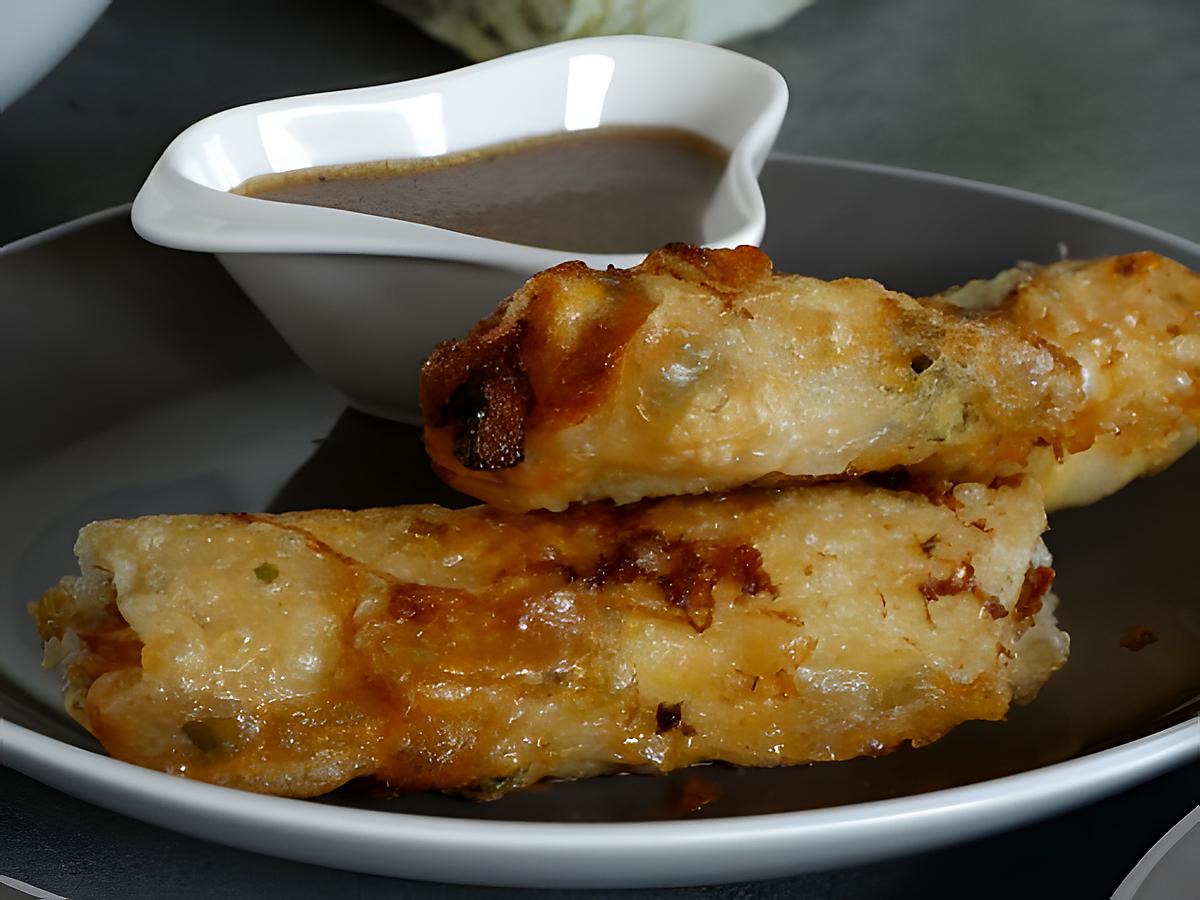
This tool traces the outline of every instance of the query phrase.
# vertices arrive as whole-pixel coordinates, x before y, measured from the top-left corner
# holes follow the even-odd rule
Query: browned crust
[[[773,267],[770,258],[758,248],[746,245],[731,249],[707,249],[674,242],[649,254],[644,262],[629,272],[644,275],[665,275],[703,287],[731,300],[771,276]]]
[[[1158,470],[1177,457],[1200,421],[1200,377],[1195,370],[1195,334],[1200,334],[1200,285],[1194,272],[1150,252],[1012,270],[935,297],[914,299],[853,278],[823,286],[810,279],[773,275],[770,260],[758,249],[715,250],[671,244],[629,270],[590,271],[582,262],[564,263],[536,276],[463,340],[447,342],[431,358],[422,375],[426,444],[438,473],[461,491],[510,509],[561,508],[571,502],[609,497],[625,502],[644,496],[809,480],[806,466],[821,471],[819,478],[856,476],[898,465],[952,482],[981,481],[1027,471],[1044,483],[1087,467],[1054,466],[1089,450],[1094,460],[1111,456],[1135,474]],[[843,290],[864,298],[869,315],[858,331],[850,370],[872,379],[874,352],[880,357],[880,411],[893,401],[907,410],[894,431],[902,440],[872,442],[831,473],[828,460],[799,448],[789,458],[782,430],[766,453],[776,464],[759,470],[725,430],[734,422],[769,431],[756,417],[763,409],[787,419],[786,371],[727,351],[688,388],[671,385],[676,342],[687,349],[688,304],[703,305],[704,335],[736,341],[744,328],[748,347],[787,360],[787,336],[748,330],[743,322],[776,298],[807,316]],[[738,404],[721,413],[703,406],[709,395],[721,404],[719,369],[766,373],[762,406],[744,380],[724,385]],[[707,469],[690,461],[704,441],[699,421],[711,421],[730,462]],[[815,363],[796,368],[797,380],[820,389],[822,369]],[[671,418],[693,400],[683,429]],[[824,398],[828,415],[840,416],[836,399]],[[671,306],[648,325],[646,320],[663,301]],[[804,447],[817,433],[796,432]],[[657,472],[654,454],[661,449],[665,462]],[[822,298],[805,307],[807,290]],[[664,413],[665,395],[676,405]]]
[[[393,790],[440,789],[494,795],[545,776],[597,772],[539,742],[510,774],[510,756],[496,756],[495,736],[512,727],[513,697],[538,716],[559,703],[558,723],[574,723],[574,703],[605,711],[609,748],[588,760],[642,765],[642,755],[621,756],[621,734],[665,737],[664,769],[710,757],[676,756],[718,733],[685,680],[653,688],[673,660],[627,669],[611,655],[635,632],[660,629],[682,648],[733,650],[755,715],[773,716],[774,700],[796,702],[797,717],[825,703],[798,674],[825,636],[792,599],[820,589],[809,582],[813,570],[789,553],[772,556],[760,536],[788,522],[775,516],[780,492],[749,489],[712,498],[579,505],[563,513],[511,514],[483,507],[453,513],[424,507],[396,516],[383,511],[190,518],[168,528],[187,542],[234,538],[228,529],[253,529],[258,543],[220,588],[234,605],[289,603],[288,579],[316,577],[338,625],[336,667],[319,686],[259,704],[253,696],[183,692],[157,684],[155,657],[165,652],[161,634],[142,644],[104,593],[103,570],[90,568],[77,596],[68,584],[49,591],[33,609],[44,639],[82,648],[65,661],[76,712],[114,757],[221,784],[302,795],[322,792],[358,775],[371,775]],[[904,629],[907,604],[918,603],[931,626],[966,603],[989,628],[1000,608],[977,584],[980,533],[937,494],[936,525],[900,535],[895,545],[920,565],[902,587],[860,612],[892,620],[880,636],[891,641],[892,622]],[[1011,699],[1008,684],[996,671],[975,688],[935,679],[929,683],[945,699],[891,720],[852,725],[819,738],[814,760],[875,753],[904,739],[926,744],[963,719],[1000,717]],[[189,592],[207,570],[188,570],[173,547],[163,544],[181,580],[154,589]],[[448,553],[466,556],[453,584],[422,582]],[[118,529],[103,524],[89,560],[108,561]],[[267,581],[255,567],[279,546],[278,571]],[[334,775],[309,770],[321,753],[339,761]],[[776,639],[793,646],[784,669],[767,645]],[[1044,593],[1049,569],[1027,575],[1031,594]],[[1002,616],[995,638],[1014,631],[1015,616]],[[812,488],[851,496],[869,487]],[[646,687],[616,699],[632,678]],[[907,499],[908,507],[927,508],[926,500]],[[397,561],[411,551],[417,567]]]
[[[588,584],[597,588],[610,584],[627,584],[640,580],[658,586],[667,605],[683,611],[696,632],[703,632],[712,622],[716,586],[723,581],[731,581],[742,596],[753,597],[762,592],[774,597],[779,594],[768,573],[763,570],[761,553],[753,545],[724,542],[670,539],[659,530],[641,529],[621,540],[613,554],[600,559],[586,578]]]
[[[747,600],[764,594],[766,603],[778,593],[753,544],[715,540],[698,540],[667,534],[644,523],[649,503],[620,507],[602,503],[563,514],[589,536],[572,551],[547,549],[540,558],[514,551],[512,570],[483,593],[406,581],[337,549],[289,517],[239,513],[226,516],[239,523],[284,529],[300,537],[309,551],[329,560],[348,593],[361,594],[368,583],[381,584],[387,601],[379,615],[347,625],[337,680],[343,693],[295,701],[295,716],[284,714],[258,724],[252,734],[206,714],[184,724],[186,762],[180,772],[216,783],[245,786],[235,774],[238,765],[226,745],[238,744],[241,753],[284,768],[298,764],[288,748],[306,746],[310,752],[324,740],[342,740],[368,747],[381,740],[378,723],[402,719],[403,746],[375,775],[394,790],[474,790],[487,749],[460,742],[447,753],[447,724],[441,710],[372,677],[368,653],[402,655],[409,669],[403,681],[430,679],[411,643],[430,640],[443,652],[457,644],[473,647],[485,658],[481,645],[510,643],[523,633],[518,624],[531,596],[544,596],[571,585],[600,605],[615,585],[642,583],[657,587],[638,608],[667,621],[685,621],[699,633],[711,625],[718,584]],[[141,642],[113,602],[97,613],[81,618],[68,590],[56,586],[30,607],[44,641],[74,633],[83,647],[70,664],[70,680],[86,688],[86,707],[80,719],[114,757],[159,768],[164,762],[142,746],[144,736],[126,721],[106,714],[113,700],[141,678]],[[562,645],[530,631],[521,650],[532,667],[551,671]],[[532,513],[518,519],[481,508],[480,517],[523,526],[533,533],[556,514]],[[747,510],[770,499],[765,493],[729,499]],[[358,644],[364,639],[376,648],[368,651]],[[485,708],[476,712],[482,721],[490,714]],[[503,658],[504,650],[494,649],[492,657]],[[319,724],[336,720],[335,730]]]
[[[651,253],[642,264],[627,270],[611,268],[599,274],[579,261],[566,262],[536,275],[463,339],[442,342],[423,366],[421,377],[421,405],[427,421],[434,427],[451,429],[454,457],[468,470],[485,471],[509,468],[523,461],[526,428],[547,425],[562,427],[584,420],[603,400],[617,372],[623,350],[654,307],[638,286],[645,276],[665,276],[697,284],[721,296],[730,307],[738,296],[771,274],[771,260],[757,248],[745,246],[730,250],[712,250],[676,243]],[[608,300],[602,315],[590,316],[586,329],[568,346],[562,346],[554,324],[577,283],[601,284]],[[508,315],[511,304],[521,303],[519,316]]]
[[[1018,328],[1028,340],[1036,340],[1069,359],[1081,346],[1101,355],[1100,369],[1113,379],[1111,389],[1083,398],[1071,421],[1071,432],[1038,442],[1052,448],[1056,461],[1089,448],[1100,438],[1118,439],[1127,452],[1172,441],[1180,420],[1200,421],[1200,379],[1191,376],[1191,390],[1184,394],[1175,389],[1171,403],[1164,402],[1152,385],[1140,383],[1136,366],[1126,369],[1126,357],[1163,354],[1173,338],[1200,330],[1200,274],[1157,253],[1141,251],[1089,261],[1069,260],[1020,272],[1015,282],[994,305],[974,315]],[[957,288],[929,300],[939,304]],[[1071,281],[1080,277],[1087,291]],[[1187,364],[1178,362],[1180,372],[1186,372]],[[1063,322],[1054,314],[1064,312]]]
[[[1025,575],[1021,592],[1014,607],[1014,612],[1018,620],[1032,619],[1041,611],[1043,604],[1043,599],[1050,590],[1056,571],[1050,566],[1037,566],[1029,568]]]
[[[525,421],[532,407],[530,385],[519,357],[521,338],[526,329],[524,320],[511,321],[505,318],[505,305],[477,325],[464,342],[448,341],[440,345],[424,365],[421,382],[421,401],[428,420],[437,426],[448,426],[453,430],[455,455],[468,469],[485,470],[512,467],[523,459]]]

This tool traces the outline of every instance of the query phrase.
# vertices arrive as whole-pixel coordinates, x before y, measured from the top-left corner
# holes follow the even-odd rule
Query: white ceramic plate
[[[38,643],[23,605],[74,565],[69,549],[77,526],[92,518],[147,513],[369,504],[455,498],[431,481],[413,428],[345,411],[338,396],[303,369],[210,257],[165,250],[137,241],[120,210],[11,246],[0,262],[0,332],[8,336],[0,398],[11,431],[0,447],[0,715],[2,762],[74,795],[154,823],[243,848],[360,871],[457,882],[539,886],[649,886],[763,878],[874,859],[975,837],[1087,802],[1182,763],[1200,754],[1200,726],[1193,708],[1200,685],[1200,591],[1179,562],[1195,552],[1191,505],[1200,481],[1200,453],[1096,506],[1056,515],[1049,541],[1056,557],[1063,624],[1073,635],[1073,657],[1033,704],[1000,723],[969,723],[930,747],[878,759],[774,770],[709,767],[664,777],[617,776],[523,792],[483,806],[426,793],[391,799],[349,789],[317,802],[263,797],[176,779],[111,760],[60,712],[56,678],[38,667]],[[781,270],[867,275],[918,293],[999,269],[1018,258],[1052,260],[1061,241],[1080,257],[1150,247],[1200,268],[1200,247],[1119,219],[1042,199],[939,177],[824,161],[774,159],[762,176],[771,217],[766,244]],[[692,816],[678,811],[683,783],[698,775],[718,786],[718,800]],[[1136,654],[1120,647],[1121,633],[1132,625],[1150,625],[1160,640]]]

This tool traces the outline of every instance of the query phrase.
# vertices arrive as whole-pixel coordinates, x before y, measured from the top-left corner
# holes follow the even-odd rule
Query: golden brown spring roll
[[[993,479],[1032,469],[1047,482],[1052,504],[1087,501],[1172,460],[1196,442],[1200,370],[1200,277],[1153,253],[1007,274],[994,286],[920,301],[859,278],[832,281],[772,273],[770,260],[754,247],[709,251],[673,244],[631,270],[592,271],[580,263],[565,263],[536,276],[463,340],[444,343],[427,362],[421,379],[426,445],[440,475],[458,489],[505,509],[562,508],[571,502],[610,498],[620,503],[651,496],[719,490],[783,478],[814,479],[907,467],[950,482]],[[1103,434],[1102,451],[1073,460]],[[1165,407],[1154,406],[1162,391],[1171,395]]]
[[[1052,616],[1050,559],[1040,538],[1045,522],[1037,487],[961,485],[946,494],[848,483],[574,508],[564,513],[509,514],[481,507],[458,511],[430,506],[277,515],[169,516],[94,523],[82,530],[77,546],[82,575],[65,579],[31,607],[45,643],[46,663],[65,669],[67,708],[116,758],[210,782],[283,795],[312,796],[367,775],[396,790],[441,789],[490,796],[549,777],[572,778],[616,770],[667,770],[707,760],[762,766],[845,759],[933,741],[966,719],[1001,719],[1013,701],[1027,701],[1065,660],[1068,642]]]
[[[949,291],[939,297],[958,307],[1002,318],[1066,351],[1082,367],[1084,398],[1076,417],[1076,432],[1096,434],[1091,447],[1056,460],[1049,448],[1037,451],[1030,467],[1043,484],[1048,509],[1085,504],[1114,492],[1133,479],[1165,469],[1195,445],[1200,434],[1200,275],[1158,254],[1145,252],[1087,262],[1069,260],[1045,267],[1026,266],[1006,271],[990,281],[977,281]]]

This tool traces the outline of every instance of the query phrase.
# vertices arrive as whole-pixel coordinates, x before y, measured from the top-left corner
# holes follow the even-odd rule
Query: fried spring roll
[[[1001,318],[1067,352],[1083,369],[1084,400],[1076,415],[1075,431],[1095,434],[1094,442],[1084,451],[1060,452],[1060,460],[1047,448],[1036,451],[1030,466],[1043,485],[1048,509],[1085,504],[1118,490],[1133,479],[1165,469],[1195,445],[1200,434],[1200,275],[1158,254],[1145,252],[1087,262],[1067,260],[1047,267],[1022,267],[948,291],[940,297],[956,306]]]
[[[1200,277],[1152,253],[1006,274],[994,284],[922,301],[886,290],[874,281],[773,275],[769,258],[753,247],[709,251],[673,244],[631,270],[592,271],[580,263],[565,263],[536,276],[463,340],[444,343],[428,360],[421,376],[426,445],[440,475],[456,488],[505,509],[562,508],[571,502],[610,498],[621,504],[649,496],[724,490],[764,480],[814,479],[907,467],[950,481],[989,480],[1029,470],[1046,480],[1052,504],[1087,501],[1174,459],[1195,442],[1200,412]],[[1096,452],[1080,457],[1099,435],[1105,436]],[[1161,391],[1171,398],[1156,408]]]
[[[456,512],[433,506],[266,515],[179,516],[93,523],[82,530],[76,549],[83,574],[62,581],[31,607],[45,643],[46,663],[65,669],[67,708],[116,758],[210,782],[281,795],[312,796],[367,775],[396,790],[438,789],[490,796],[549,777],[573,778],[617,770],[667,770],[707,760],[762,766],[845,759],[933,741],[966,719],[1002,719],[1012,702],[1029,700],[1066,658],[1067,640],[1052,616],[1050,559],[1040,537],[1046,522],[1036,487],[961,485],[945,495],[848,483],[574,508],[564,513],[508,514],[481,507]]]

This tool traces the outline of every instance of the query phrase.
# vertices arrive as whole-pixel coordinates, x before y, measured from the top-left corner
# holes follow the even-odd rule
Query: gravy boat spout
[[[268,101],[220,112],[188,128],[170,144],[139,191],[131,216],[140,236],[167,247],[213,253],[306,363],[365,411],[403,420],[417,414],[417,374],[421,361],[439,341],[460,335],[535,272],[568,259],[581,259],[594,267],[635,265],[654,246],[623,254],[583,253],[564,248],[527,246],[408,221],[331,208],[270,201],[229,192],[254,176],[320,166],[441,156],[523,139],[608,126],[652,126],[689,130],[727,150],[730,157],[702,220],[703,243],[712,247],[759,243],[765,228],[765,209],[757,178],[787,109],[787,88],[780,74],[765,64],[724,49],[665,38],[619,35],[562,42],[433,76],[399,83]]]

